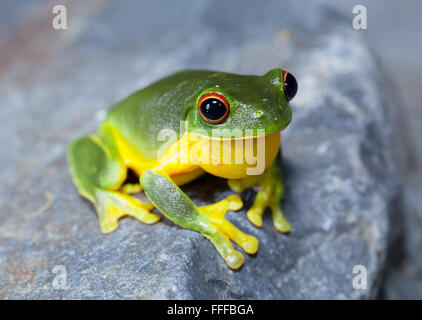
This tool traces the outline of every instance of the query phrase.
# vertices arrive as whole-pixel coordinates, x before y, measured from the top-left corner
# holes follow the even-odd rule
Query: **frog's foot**
[[[143,202],[136,198],[131,197],[125,194],[115,191],[97,190],[95,194],[96,196],[96,206],[99,217],[100,226],[103,233],[110,233],[116,230],[118,226],[118,219],[124,216],[131,216],[146,224],[153,224],[160,220],[160,216],[150,212],[154,207],[152,203]]]
[[[258,227],[262,227],[262,217],[263,213],[267,207],[270,207],[272,214],[274,227],[280,232],[285,233],[290,232],[291,226],[285,217],[281,207],[281,200],[284,192],[284,188],[280,171],[277,167],[273,166],[265,171],[261,176],[252,177],[241,180],[229,180],[228,182],[229,186],[233,191],[240,192],[257,184],[260,188],[257,193],[256,198],[252,206],[247,212],[247,217],[251,223]]]
[[[242,208],[243,204],[241,198],[237,195],[230,195],[225,199],[211,205],[203,206],[198,208],[201,214],[205,214],[211,220],[211,224],[217,228],[223,235],[225,239],[225,242],[230,242],[227,240],[231,240],[240,246],[243,250],[249,254],[255,254],[258,249],[258,241],[255,237],[245,234],[228,221],[225,217],[226,212],[230,210],[236,211]],[[243,264],[243,255],[232,248],[229,251],[234,254],[234,258],[240,258]],[[226,257],[222,256],[226,261],[229,258],[230,252]]]
[[[240,209],[243,205],[240,197],[236,195],[232,195],[221,201],[207,206],[197,207],[192,201],[174,182],[167,174],[159,171],[147,170],[141,177],[141,184],[147,196],[154,204],[156,208],[174,222],[183,227],[200,233],[210,240],[214,245],[219,253],[230,268],[237,269],[243,265],[244,258],[241,252],[235,250],[230,240],[234,241],[248,253],[252,254],[256,252],[258,247],[258,241],[255,237],[245,234],[232,225],[224,216],[227,211]]]

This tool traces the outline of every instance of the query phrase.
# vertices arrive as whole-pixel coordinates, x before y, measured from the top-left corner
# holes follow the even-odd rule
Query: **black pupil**
[[[284,85],[284,92],[287,99],[288,100],[289,100],[293,99],[297,92],[298,87],[297,82],[294,76],[289,73],[286,74]]]
[[[220,100],[216,98],[207,98],[202,102],[200,107],[202,115],[206,118],[213,121],[221,119],[225,114],[227,110],[225,104]]]

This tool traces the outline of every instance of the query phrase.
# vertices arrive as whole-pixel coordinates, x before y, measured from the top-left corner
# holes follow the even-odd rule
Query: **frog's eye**
[[[198,104],[198,110],[199,114],[202,118],[204,120],[209,123],[214,124],[219,124],[223,122],[227,119],[230,110],[228,101],[221,95],[217,93],[210,93],[205,94],[200,97]]]
[[[295,78],[291,73],[284,71],[282,75],[283,79],[283,89],[285,97],[288,102],[293,99],[297,92],[298,87],[297,82]]]

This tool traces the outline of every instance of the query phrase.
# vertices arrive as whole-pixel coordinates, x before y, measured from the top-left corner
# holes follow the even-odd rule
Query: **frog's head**
[[[274,69],[262,76],[252,76],[210,72],[202,76],[195,87],[196,91],[190,98],[190,107],[187,118],[188,131],[197,133],[196,138],[200,142],[201,166],[205,171],[221,177],[232,179],[242,178],[248,175],[259,174],[272,163],[278,152],[280,141],[280,136],[279,132],[287,127],[291,120],[292,114],[289,102],[295,95],[297,90],[297,83],[293,75],[280,69]],[[240,139],[244,140],[245,148],[241,150],[242,154],[240,163],[237,157],[237,143]],[[223,154],[214,146],[216,142],[223,145]],[[252,168],[251,163],[248,159],[255,158],[256,167]],[[223,157],[225,153],[230,154],[227,159]]]
[[[194,96],[191,97],[191,107],[187,118],[189,131],[200,130],[211,135],[213,130],[219,129],[223,132],[227,132],[228,137],[235,137],[232,132],[239,132],[243,137],[249,136],[252,131],[255,136],[259,129],[264,130],[266,135],[285,129],[290,122],[292,117],[291,108],[288,103],[295,96],[297,89],[297,83],[293,75],[280,69],[274,69],[262,76],[239,75],[227,73],[210,73],[202,82]]]

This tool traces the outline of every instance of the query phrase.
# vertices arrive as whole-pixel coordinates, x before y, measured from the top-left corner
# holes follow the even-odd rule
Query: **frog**
[[[275,68],[262,75],[248,75],[206,70],[190,70],[180,71],[156,81],[113,105],[101,123],[96,133],[78,138],[69,145],[67,156],[71,178],[80,195],[93,203],[97,213],[101,231],[106,235],[118,229],[118,220],[125,216],[130,216],[146,224],[153,224],[166,217],[179,226],[200,233],[212,243],[229,268],[236,270],[244,264],[244,255],[234,247],[233,243],[250,255],[257,253],[259,242],[257,238],[240,230],[225,217],[228,211],[236,211],[242,208],[243,202],[240,196],[246,189],[255,188],[256,196],[252,205],[247,211],[247,219],[257,227],[262,227],[262,215],[268,207],[272,213],[273,226],[281,233],[289,233],[292,227],[285,216],[281,206],[284,190],[280,153],[281,133],[291,122],[292,114],[290,102],[296,94],[298,86],[294,75],[280,68]],[[205,174],[209,174],[226,180],[232,193],[222,200],[202,206],[196,205],[180,187],[198,179]],[[260,169],[253,161],[245,161],[247,148],[251,153],[259,153],[263,159]],[[230,154],[222,160],[221,151],[236,151],[236,146],[242,146],[239,158]],[[147,196],[142,200],[132,194],[141,192]],[[135,173],[136,181],[128,182],[128,175]]]

